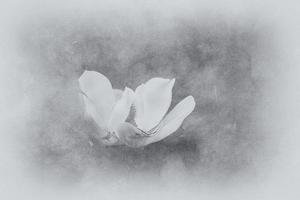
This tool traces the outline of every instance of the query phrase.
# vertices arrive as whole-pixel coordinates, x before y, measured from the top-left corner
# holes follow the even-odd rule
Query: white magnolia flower
[[[136,126],[126,122],[119,125],[117,130],[117,134],[126,145],[134,147],[144,146],[161,140],[173,133],[179,128],[186,117],[194,110],[195,104],[194,98],[191,96],[186,97],[181,101],[166,115],[171,103],[172,97],[172,89],[176,79],[152,78],[144,84],[142,84],[136,88],[134,95],[134,106],[136,111],[134,119],[136,124]]]
[[[84,100],[86,107],[86,111],[107,134],[105,138],[109,140],[108,144],[125,144],[132,147],[138,147],[147,145],[161,140],[173,133],[180,127],[183,121],[193,110],[195,106],[195,102],[193,96],[188,96],[180,102],[166,115],[171,103],[172,97],[172,89],[176,79],[153,78],[137,87],[134,93],[130,88],[125,88],[124,92],[112,89],[111,84],[107,78],[99,73],[90,71],[86,71],[79,79],[81,89],[84,94]],[[131,109],[134,109],[134,125],[126,121]]]
[[[120,90],[113,90],[112,86],[109,80],[103,75],[97,72],[93,71],[85,71],[79,79],[80,86],[83,96],[85,107],[85,111],[87,115],[93,119],[104,132],[103,137],[106,139],[105,142],[110,145],[115,144],[118,140],[115,135],[118,125],[126,120],[129,114],[132,103],[132,97],[134,92],[130,88],[125,88],[124,93]]]

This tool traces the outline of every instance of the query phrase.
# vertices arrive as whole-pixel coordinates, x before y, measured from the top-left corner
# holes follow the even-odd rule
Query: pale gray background
[[[54,199],[105,199],[134,198],[151,199],[155,198],[174,199],[188,198],[223,199],[298,199],[299,160],[297,156],[299,135],[299,83],[298,79],[299,39],[299,16],[296,12],[300,5],[292,1],[285,3],[262,1],[252,2],[242,1],[211,2],[201,1],[114,1],[109,3],[104,1],[70,2],[1,2],[1,74],[0,126],[1,136],[0,194],[6,199]],[[96,70],[106,75],[112,82],[113,86],[120,89],[125,85],[133,88],[154,76],[177,79],[173,92],[173,105],[185,96],[194,95],[197,105],[193,113],[176,133],[165,140],[142,149],[132,149],[125,147],[106,148],[98,144],[93,122],[83,119],[83,107],[77,96],[78,86],[77,80],[84,68]]]

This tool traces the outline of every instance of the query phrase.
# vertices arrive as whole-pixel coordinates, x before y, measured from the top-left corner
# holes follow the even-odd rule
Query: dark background
[[[42,177],[52,175],[65,179],[81,179],[90,168],[94,174],[101,173],[106,177],[125,176],[148,173],[159,178],[164,167],[174,160],[180,165],[178,173],[225,180],[243,171],[254,170],[257,157],[264,151],[264,133],[260,128],[256,112],[261,100],[261,89],[265,83],[260,74],[261,52],[267,55],[270,49],[265,30],[250,21],[229,21],[218,18],[201,19],[196,17],[186,18],[175,17],[170,19],[158,18],[154,13],[148,13],[139,18],[113,13],[108,15],[96,16],[57,17],[36,19],[24,24],[20,32],[18,45],[23,58],[20,68],[26,75],[22,83],[25,93],[34,103],[30,118],[30,127],[26,136],[28,155]],[[134,89],[140,84],[153,77],[176,78],[173,94],[172,107],[186,96],[193,95],[196,101],[196,109],[185,121],[178,131],[164,140],[143,148],[133,149],[124,146],[114,147],[104,147],[97,141],[97,129],[94,122],[84,118],[82,103],[78,97],[78,78],[85,69],[101,72],[110,79],[114,88],[122,89],[125,85]]]

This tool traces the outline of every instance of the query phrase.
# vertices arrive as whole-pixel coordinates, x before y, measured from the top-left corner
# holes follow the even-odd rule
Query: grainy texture
[[[147,19],[141,18],[138,24],[129,17],[124,16],[127,20],[110,17],[104,22],[97,18],[89,19],[75,17],[67,20],[59,18],[42,20],[31,27],[31,22],[21,35],[20,47],[37,65],[28,67],[41,100],[38,114],[31,120],[37,129],[31,133],[35,139],[32,145],[37,147],[33,157],[37,159],[45,166],[59,170],[64,169],[68,173],[84,171],[90,161],[96,162],[100,171],[103,167],[103,159],[114,167],[127,169],[132,173],[142,170],[158,173],[170,157],[175,156],[183,163],[184,169],[191,172],[200,171],[199,176],[209,176],[216,173],[226,178],[250,167],[263,142],[262,132],[255,126],[255,111],[260,100],[262,79],[257,74],[257,54],[263,48],[260,44],[267,40],[261,34],[261,30],[250,24],[232,24],[220,19],[207,22],[198,21],[197,17],[184,19],[177,18],[167,19],[155,18],[151,16]],[[79,90],[77,80],[84,69],[98,71],[108,77],[115,88],[122,89],[126,86],[133,88],[152,77],[177,78],[173,93],[172,107],[187,95],[193,95],[196,100],[196,109],[175,134],[162,141],[148,146],[142,149],[130,149],[126,147],[102,147],[97,138],[97,129],[92,121],[84,120],[82,103],[77,96]]]
[[[298,199],[299,171],[298,145],[299,119],[299,48],[298,3],[290,4],[264,1],[251,3],[234,1],[218,2],[185,0],[143,2],[138,0],[95,1],[91,0],[64,3],[56,1],[42,2],[32,0],[27,2],[15,1],[1,5],[0,20],[2,27],[0,31],[0,161],[0,199],[184,199]],[[93,120],[84,116],[84,107],[79,95],[78,79],[85,69],[98,71],[110,79],[114,88],[122,89],[127,86],[133,89],[153,77],[176,78],[171,108],[186,96],[193,95],[196,101],[196,108],[175,133],[161,141],[142,148],[131,148],[124,146],[107,147],[100,142],[99,129]]]

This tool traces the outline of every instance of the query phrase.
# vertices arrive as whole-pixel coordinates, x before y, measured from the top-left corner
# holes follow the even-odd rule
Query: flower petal
[[[115,101],[117,101],[122,97],[123,91],[119,89],[113,89],[115,98]]]
[[[107,125],[102,115],[99,114],[96,109],[94,104],[90,101],[88,97],[83,94],[79,94],[82,96],[84,102],[85,108],[85,115],[92,118],[97,124],[101,129],[106,130],[107,130]]]
[[[157,78],[152,78],[144,84],[137,87],[136,92],[136,100],[135,102],[137,113],[135,120],[139,128],[145,131],[148,131],[157,125],[161,120],[168,110],[171,103],[172,97],[172,89],[175,83],[175,79],[169,80],[171,79]]]
[[[142,128],[143,126],[144,128],[144,119],[143,121],[144,113],[144,104],[142,94],[142,89],[143,91],[144,84],[141,84],[136,88],[134,96],[134,101],[135,113],[134,120],[138,127]]]
[[[194,110],[195,106],[195,102],[193,97],[192,96],[188,96],[176,105],[171,112],[167,114],[167,115],[153,131],[157,132],[152,136],[147,139],[146,145],[152,143],[159,141],[163,139],[173,133],[179,128],[186,117]]]
[[[86,94],[90,102],[92,102],[96,111],[92,112],[97,112],[103,119],[105,123],[108,123],[113,107],[115,103],[115,98],[113,90],[110,81],[103,75],[97,72],[93,71],[85,71],[79,79],[80,87],[82,91]]]
[[[141,130],[134,126],[129,123],[125,122],[120,124],[119,125],[116,132],[121,142],[122,143],[128,146],[136,148],[139,147],[145,146],[148,138],[144,136]]]
[[[110,130],[115,130],[115,129],[118,125],[119,124],[125,121],[129,114],[133,100],[133,96],[134,92],[129,88],[126,87],[123,93],[121,98],[117,101],[113,109],[109,123]]]

